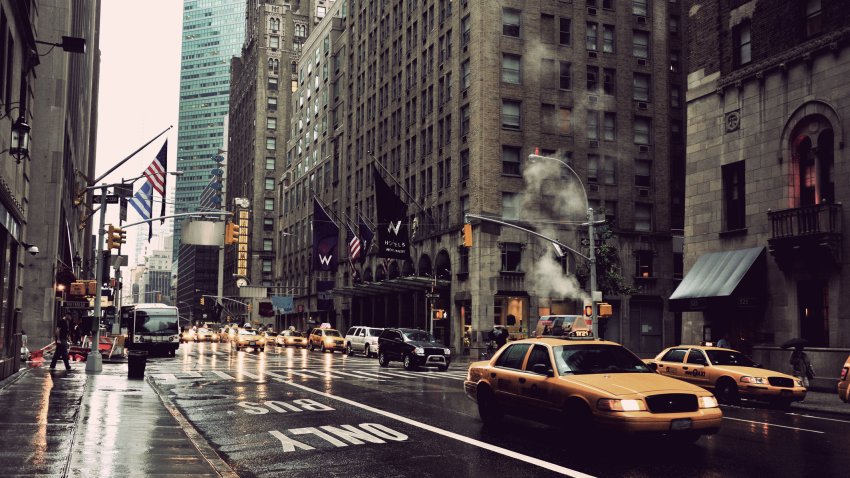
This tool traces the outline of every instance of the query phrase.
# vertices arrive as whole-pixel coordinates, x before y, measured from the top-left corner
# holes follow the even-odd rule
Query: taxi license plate
[[[250,343],[249,341],[249,345],[255,345],[255,342],[251,341]]]
[[[687,418],[683,419],[675,419],[671,421],[671,430],[686,430],[691,429],[692,425],[691,419]]]

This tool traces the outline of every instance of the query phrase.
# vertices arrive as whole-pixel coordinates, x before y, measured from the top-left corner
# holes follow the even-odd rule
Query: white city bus
[[[133,350],[146,350],[151,354],[163,353],[174,356],[179,345],[179,325],[178,307],[158,303],[143,303],[134,305],[131,315],[129,338]]]

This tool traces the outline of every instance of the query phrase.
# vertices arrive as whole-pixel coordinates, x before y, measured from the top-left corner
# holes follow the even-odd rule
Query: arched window
[[[273,74],[278,74],[279,72],[279,60],[277,59],[269,58],[268,61],[268,67],[269,71]]]
[[[824,203],[831,203],[835,201],[835,194],[833,173],[834,165],[834,134],[831,123],[824,117],[820,115],[811,115],[804,118],[797,124],[791,137],[790,151],[791,161],[791,187],[797,208]]]
[[[280,29],[281,24],[281,20],[278,18],[270,18],[269,21],[269,30],[273,32],[278,32]]]
[[[306,25],[300,24],[295,24],[295,28],[294,33],[295,31],[295,36],[300,37],[306,37],[307,35],[307,29]]]

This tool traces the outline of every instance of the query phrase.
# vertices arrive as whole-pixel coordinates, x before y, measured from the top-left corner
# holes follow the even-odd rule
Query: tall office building
[[[200,197],[210,180],[210,172],[216,164],[213,159],[221,150],[226,149],[226,139],[224,135],[224,124],[229,108],[230,82],[230,58],[239,54],[244,40],[246,0],[184,0],[184,9],[177,158],[177,169],[185,172],[176,180],[174,213],[178,214],[198,210]],[[174,221],[173,251],[176,259],[181,237],[181,221]]]

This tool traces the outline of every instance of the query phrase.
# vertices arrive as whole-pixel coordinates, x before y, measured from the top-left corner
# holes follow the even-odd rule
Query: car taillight
[[[850,370],[850,368],[846,367],[844,367],[841,372],[840,379],[842,380],[846,380],[848,374],[848,370]]]

